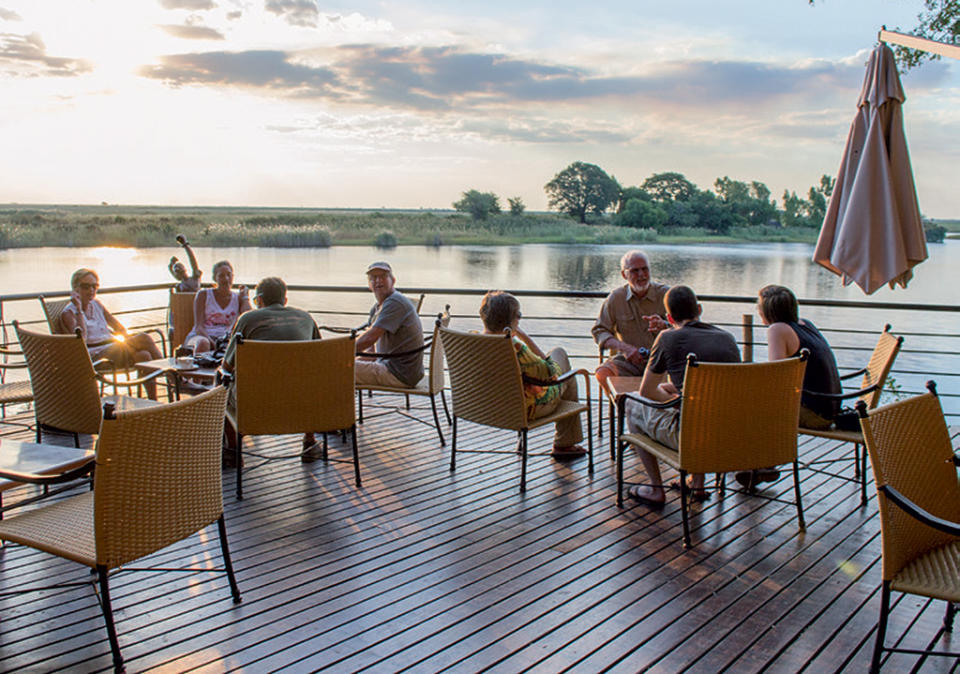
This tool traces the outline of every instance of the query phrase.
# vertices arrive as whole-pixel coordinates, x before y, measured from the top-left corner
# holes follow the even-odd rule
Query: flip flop
[[[704,488],[696,489],[689,487],[689,492],[691,500],[701,503],[711,500],[711,493]],[[680,490],[681,488],[680,480],[674,480],[669,485],[670,489]]]
[[[642,495],[637,491],[638,487],[635,486],[628,489],[628,495],[631,499],[648,507],[653,510],[662,510],[665,505],[665,501],[659,501],[651,499]]]

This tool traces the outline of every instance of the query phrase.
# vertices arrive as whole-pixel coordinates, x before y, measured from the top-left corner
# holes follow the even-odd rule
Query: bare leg
[[[659,462],[653,455],[646,451],[638,448],[637,451],[648,477],[649,485],[641,485],[635,488],[638,494],[649,500],[663,502],[665,499],[665,495],[662,485],[662,479],[659,467]]]

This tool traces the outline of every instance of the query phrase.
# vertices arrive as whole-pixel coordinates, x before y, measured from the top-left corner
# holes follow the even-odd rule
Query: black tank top
[[[803,383],[803,390],[824,393],[840,394],[842,390],[835,357],[827,341],[815,326],[808,319],[801,319],[800,322],[787,322],[798,338],[800,345],[798,351],[792,356],[797,356],[802,348],[806,348],[810,353],[806,368]],[[839,401],[833,401],[804,393],[801,398],[801,405],[827,419],[834,419],[840,407]]]

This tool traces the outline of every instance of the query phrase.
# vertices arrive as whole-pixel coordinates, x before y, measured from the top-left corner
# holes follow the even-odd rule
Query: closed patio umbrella
[[[852,123],[834,188],[812,260],[840,276],[844,286],[854,281],[868,296],[885,284],[906,286],[913,274],[912,268],[927,258],[927,249],[903,126],[901,105],[905,98],[891,48],[882,43],[871,54],[858,105],[858,112]]]

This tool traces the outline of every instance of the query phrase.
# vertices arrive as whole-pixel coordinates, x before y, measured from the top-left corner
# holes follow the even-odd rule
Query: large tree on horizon
[[[620,200],[620,184],[597,165],[577,161],[565,168],[544,186],[549,199],[550,207],[577,217],[584,224],[588,213],[601,214]]]

